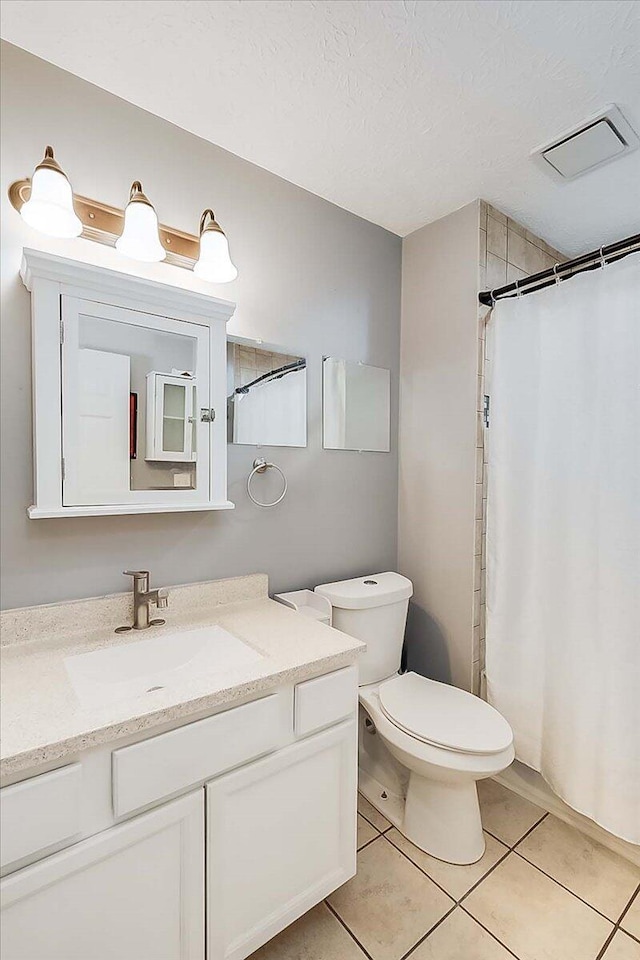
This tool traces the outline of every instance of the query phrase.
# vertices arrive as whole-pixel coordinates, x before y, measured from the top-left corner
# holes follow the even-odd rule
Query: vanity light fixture
[[[159,226],[156,211],[144,193],[140,181],[134,181],[131,187],[129,201],[124,212],[124,225],[121,236],[116,240],[115,247],[122,254],[130,258],[144,262],[159,262],[165,259],[166,253],[159,239]]]
[[[227,239],[209,208],[202,214],[199,237],[159,223],[155,209],[144,194],[139,180],[133,183],[128,204],[125,210],[73,193],[69,181],[55,160],[52,147],[47,147],[42,161],[36,168],[32,179],[17,180],[10,185],[8,192],[10,202],[30,226],[52,236],[61,237],[81,236],[85,239],[116,248],[125,256],[148,262],[163,262],[193,271],[200,279],[217,283],[229,282],[237,277],[237,270],[230,257]]]
[[[199,257],[193,269],[194,274],[206,281],[217,283],[225,283],[236,279],[238,272],[230,257],[229,246],[226,236],[217,222],[212,209],[206,209],[201,216],[200,229]]]
[[[42,161],[36,166],[32,179],[29,198],[20,209],[21,216],[30,226],[48,235],[61,238],[69,238],[79,236],[82,231],[82,223],[74,209],[72,188],[67,176],[55,159],[53,148],[47,145]]]

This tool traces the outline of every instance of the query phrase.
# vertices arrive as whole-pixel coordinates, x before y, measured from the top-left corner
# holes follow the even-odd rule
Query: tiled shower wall
[[[549,268],[568,259],[564,255],[486,202],[480,200],[479,290],[493,289]],[[491,309],[479,304],[478,323],[477,432],[475,491],[476,495],[473,643],[471,684],[473,692],[484,696],[483,672],[485,665],[486,580],[486,529],[488,434],[484,429],[482,412],[484,395],[485,365],[491,362],[485,351],[485,327]]]

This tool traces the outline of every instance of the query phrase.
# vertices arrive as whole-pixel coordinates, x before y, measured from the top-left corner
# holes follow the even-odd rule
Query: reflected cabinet
[[[34,476],[35,502],[28,512],[32,518],[44,517],[223,509],[230,508],[226,488],[226,322],[233,313],[234,304],[200,294],[35,251],[25,250],[20,274],[32,297]]]

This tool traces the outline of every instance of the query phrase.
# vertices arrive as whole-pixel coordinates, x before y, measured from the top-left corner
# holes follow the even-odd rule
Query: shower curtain
[[[486,670],[488,698],[513,726],[517,758],[540,773],[562,800],[621,838],[640,844],[640,254],[522,297],[497,301],[488,325],[487,370],[491,417],[488,431],[487,592]]]
[[[233,424],[233,439],[235,443],[286,446],[306,446],[306,370],[302,368],[275,379],[263,381],[252,386],[247,394],[234,394],[235,412]]]

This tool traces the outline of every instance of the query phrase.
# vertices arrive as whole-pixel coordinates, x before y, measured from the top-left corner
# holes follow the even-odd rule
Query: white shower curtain
[[[527,296],[497,302],[488,325],[488,377],[491,418],[488,432],[487,619],[486,659],[488,697],[514,728],[517,758],[541,774],[563,800],[619,837],[640,844],[640,255],[635,255]]]
[[[233,439],[235,443],[284,446],[306,446],[306,368],[288,372],[283,376],[255,384],[246,394],[236,393],[234,399]]]

